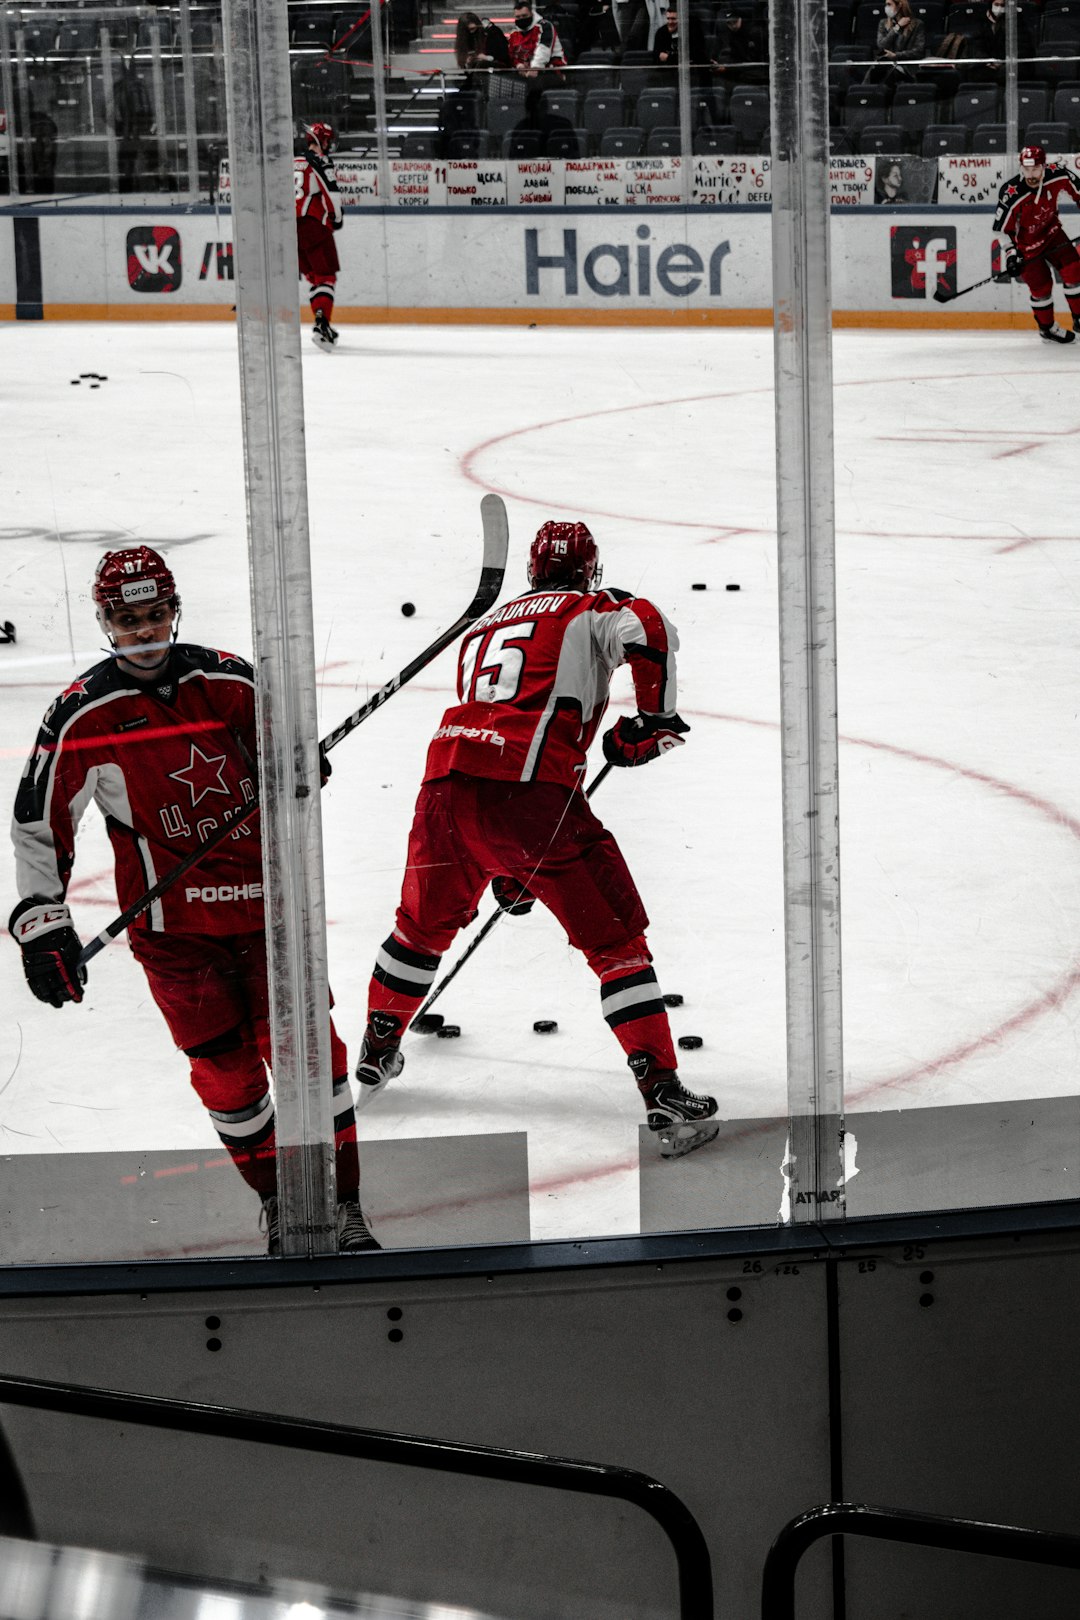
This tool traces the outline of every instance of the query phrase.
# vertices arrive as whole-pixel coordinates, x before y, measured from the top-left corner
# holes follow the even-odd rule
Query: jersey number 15
[[[459,673],[459,685],[462,702],[512,702],[519,693],[525,664],[526,648],[515,644],[530,639],[536,627],[535,621],[527,621],[482,632],[468,639],[463,645]]]

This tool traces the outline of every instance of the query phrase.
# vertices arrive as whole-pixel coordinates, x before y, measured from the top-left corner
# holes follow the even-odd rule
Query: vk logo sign
[[[133,290],[142,293],[172,293],[180,287],[182,278],[182,255],[180,235],[172,226],[139,226],[128,231],[127,238],[127,260],[129,284]]]

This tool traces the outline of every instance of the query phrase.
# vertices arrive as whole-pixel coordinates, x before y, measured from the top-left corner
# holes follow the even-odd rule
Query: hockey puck
[[[426,1034],[437,1033],[444,1025],[445,1021],[443,1015],[439,1014],[426,1013],[415,1018],[410,1027],[417,1033]]]
[[[71,386],[80,386],[80,378],[75,378],[71,380]]]
[[[438,1038],[443,1039],[450,1039],[459,1037],[461,1033],[460,1025],[443,1023],[435,1032]]]
[[[696,1035],[684,1035],[679,1037],[677,1043],[680,1048],[684,1050],[695,1050],[703,1047],[703,1038]]]
[[[739,591],[741,588],[740,584],[736,582],[737,583],[730,583],[726,584],[725,589],[730,592]]]
[[[557,1032],[558,1026],[556,1020],[542,1019],[534,1022],[533,1027],[534,1032],[542,1034],[548,1034]]]
[[[401,612],[403,616],[410,617],[414,615],[416,611],[415,605],[411,602],[406,601],[401,606]]]
[[[682,1006],[684,1001],[684,996],[680,993],[666,993],[661,997],[665,1005],[672,1008]]]
[[[692,591],[705,591],[707,587],[706,583],[702,582],[694,582],[691,586]]]
[[[100,384],[97,382],[92,382],[88,385],[92,389],[96,389],[100,387]]]

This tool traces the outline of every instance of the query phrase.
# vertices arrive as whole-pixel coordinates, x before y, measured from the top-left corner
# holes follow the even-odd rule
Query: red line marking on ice
[[[199,1164],[191,1163],[186,1165],[171,1167],[165,1167],[154,1170],[153,1175],[155,1179],[159,1179],[173,1176],[199,1172]]]

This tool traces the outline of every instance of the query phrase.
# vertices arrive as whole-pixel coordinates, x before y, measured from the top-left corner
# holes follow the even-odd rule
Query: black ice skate
[[[278,1199],[276,1195],[263,1196],[260,1218],[260,1229],[265,1230],[267,1238],[267,1255],[272,1256],[280,1256],[280,1229]]]
[[[1062,328],[1055,322],[1049,326],[1039,328],[1040,337],[1045,341],[1066,344],[1074,342],[1076,335],[1075,330]]]
[[[355,1074],[360,1086],[356,1107],[361,1109],[367,1106],[389,1081],[401,1073],[405,1060],[399,1049],[402,1027],[401,1020],[389,1013],[375,1012],[371,1016],[364,1034]]]
[[[360,1204],[355,1201],[347,1200],[337,1205],[338,1225],[338,1248],[340,1253],[351,1253],[369,1250],[380,1250],[381,1246],[372,1234],[367,1226]]]
[[[320,312],[315,315],[313,335],[313,341],[324,347],[333,347],[338,340],[338,332],[330,325],[329,321],[324,313]]]
[[[627,1060],[638,1082],[646,1108],[648,1128],[657,1136],[661,1158],[680,1157],[714,1140],[719,1131],[719,1122],[712,1118],[718,1109],[714,1098],[691,1093],[682,1086],[676,1071],[655,1068],[651,1056],[645,1053],[635,1053]]]

